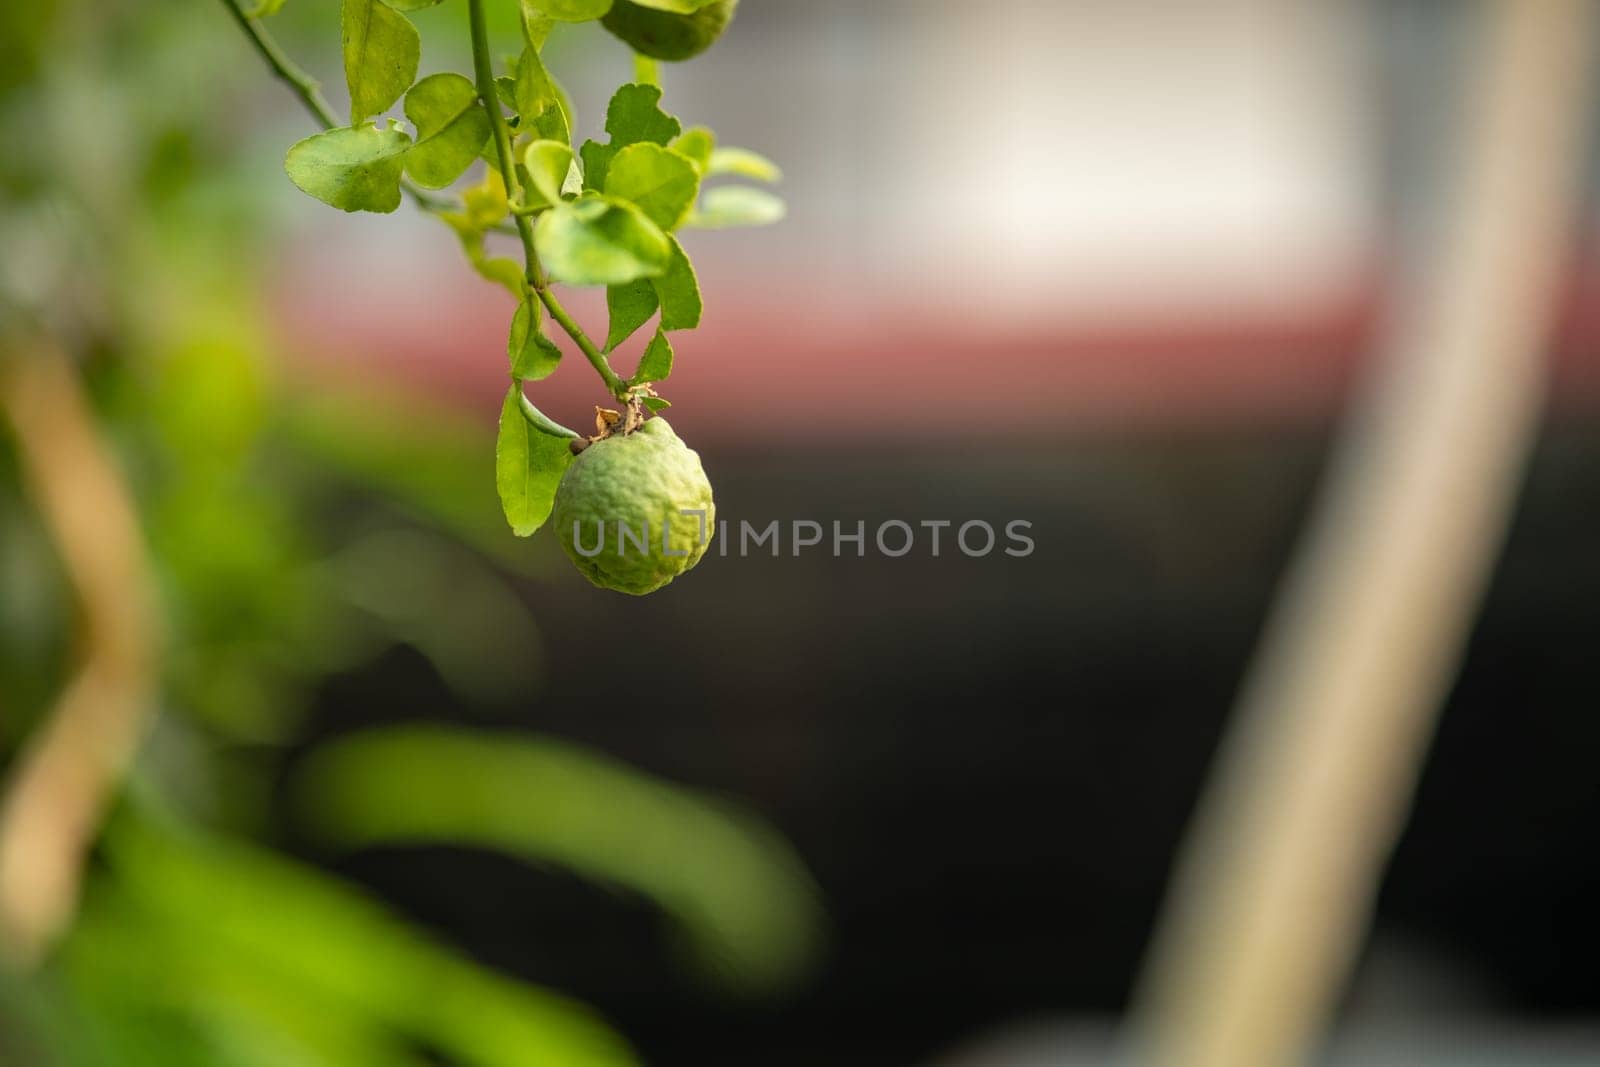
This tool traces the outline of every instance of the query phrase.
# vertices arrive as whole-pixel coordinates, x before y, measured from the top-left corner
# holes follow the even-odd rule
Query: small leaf
[[[574,160],[574,155],[569,145],[558,141],[536,140],[528,145],[524,155],[525,166],[536,197],[529,197],[530,205],[535,207],[553,205],[561,202],[563,189]]]
[[[658,328],[641,358],[632,382],[636,384],[664,381],[670,374],[672,369],[674,356],[672,347],[664,331]]]
[[[285,169],[296,186],[325,203],[348,212],[363,210],[384,213],[395,211],[401,201],[400,180],[407,152],[412,144],[410,137],[397,129],[382,130],[366,125],[325,131],[302,140],[290,148],[285,159]]]
[[[562,352],[541,330],[539,305],[534,298],[520,304],[514,316],[508,341],[508,356],[511,362],[511,376],[518,380],[541,380],[554,372],[562,357]]]
[[[522,33],[526,45],[537,50],[542,49],[553,26],[553,20],[541,11],[535,0],[520,0],[519,9]]]
[[[539,215],[536,234],[537,245],[551,278],[572,285],[615,285],[661,274],[670,259],[670,240],[640,210],[627,203],[599,197],[590,197],[559,205]]]
[[[530,119],[538,114],[547,106],[555,101],[555,94],[542,60],[537,50],[531,47],[525,47],[517,62],[514,78],[514,95],[516,110],[525,120]]]
[[[640,402],[653,413],[657,413],[660,411],[672,407],[671,403],[664,398],[657,396],[646,396],[640,398]]]
[[[611,145],[618,148],[634,143],[649,142],[665,146],[681,133],[681,123],[658,107],[662,89],[653,85],[627,84],[620,87],[613,96],[608,106],[604,130],[611,136]]]
[[[662,229],[669,232],[679,225],[693,207],[699,186],[699,174],[687,157],[653,143],[643,142],[623,147],[611,161],[607,171],[605,191],[608,195],[634,203]]]
[[[684,224],[691,228],[712,229],[768,225],[781,220],[786,215],[786,207],[781,199],[763,190],[741,186],[726,186],[708,190],[699,209]]]
[[[521,385],[514,382],[503,403],[496,446],[496,484],[504,513],[514,533],[523,537],[533,534],[548,518],[560,478],[573,458],[568,439],[541,432],[529,424],[522,411]]]
[[[523,0],[526,5],[554,20],[564,22],[582,22],[600,18],[608,12],[612,5],[612,0]]]
[[[583,188],[588,191],[599,192],[603,190],[607,179],[610,163],[619,150],[609,145],[603,145],[588,139],[579,150],[583,165]]]
[[[641,279],[622,285],[609,286],[607,290],[607,303],[610,319],[605,351],[610,352],[627,339],[655,313],[659,305],[655,287],[651,279]]]
[[[672,331],[695,328],[700,322],[703,308],[701,295],[692,264],[679,242],[669,235],[670,255],[665,272],[651,280],[661,307],[661,330]]]
[[[708,127],[698,126],[685,131],[682,135],[672,142],[671,147],[691,160],[702,175],[706,175],[716,144],[715,134]]]
[[[247,10],[245,15],[249,18],[265,18],[276,14],[284,7],[285,0],[258,0],[254,7]]]
[[[417,127],[418,141],[408,154],[405,163],[406,170],[417,183],[428,188],[442,188],[453,182],[475,161],[491,135],[490,117],[479,102],[475,85],[464,76],[452,73],[440,73],[422,79],[405,94],[404,109],[407,118]]]
[[[478,186],[467,189],[462,198],[469,221],[476,229],[487,230],[509,217],[509,203],[503,179],[496,169],[486,170],[484,181]]]
[[[439,217],[455,230],[468,260],[480,276],[502,285],[515,296],[521,297],[527,288],[522,266],[512,259],[501,257],[490,258],[486,254],[484,246],[484,231],[473,225],[470,216],[459,213],[441,213]]]
[[[410,21],[381,0],[342,0],[342,38],[345,73],[351,100],[352,126],[388,110],[415,81],[420,54],[420,39]]]
[[[768,158],[747,149],[730,146],[716,149],[710,155],[707,176],[724,175],[739,175],[753,180],[771,183],[781,180],[782,170]]]

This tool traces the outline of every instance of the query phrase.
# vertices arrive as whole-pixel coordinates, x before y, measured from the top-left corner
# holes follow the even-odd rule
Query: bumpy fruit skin
[[[738,0],[717,0],[689,14],[680,14],[647,7],[625,0],[617,0],[601,21],[605,27],[641,54],[666,61],[687,60],[703,52],[720,37],[733,17]]]
[[[593,443],[573,460],[556,491],[551,519],[568,558],[594,585],[639,596],[657,590],[694,566],[703,557],[715,529],[712,490],[697,453],[683,443],[664,419],[656,416],[630,435],[618,435]],[[638,540],[648,531],[644,551],[619,530],[619,522]],[[704,524],[699,516],[681,511],[704,511]]]

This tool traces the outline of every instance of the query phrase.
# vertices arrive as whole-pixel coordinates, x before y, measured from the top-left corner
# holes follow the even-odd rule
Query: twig
[[[1163,1067],[1275,1067],[1303,1062],[1325,1024],[1361,944],[1382,869],[1404,821],[1426,748],[1512,512],[1521,471],[1535,434],[1544,381],[1541,355],[1577,191],[1590,21],[1584,0],[1498,0],[1489,8],[1481,74],[1469,105],[1442,241],[1421,274],[1419,297],[1400,310],[1375,387],[1347,431],[1313,523],[1282,590],[1179,864],[1136,1003],[1132,1032],[1139,1060]]]
[[[68,357],[42,340],[5,356],[0,369],[0,407],[14,429],[27,484],[81,603],[82,661],[44,724],[34,733],[13,771],[0,806],[0,935],[11,958],[25,966],[36,963],[75,911],[82,866],[105,809],[136,749],[153,691],[158,625],[149,570],[129,492],[100,438]]]

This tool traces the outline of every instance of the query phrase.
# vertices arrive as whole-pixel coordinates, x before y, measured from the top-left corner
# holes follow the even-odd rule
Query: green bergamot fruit
[[[697,453],[686,446],[663,418],[651,418],[632,434],[618,434],[591,444],[575,458],[559,483],[551,517],[564,550],[579,570],[597,586],[637,595],[654,592],[694,566],[705,553],[715,527],[712,490]]]
[[[738,0],[714,0],[690,13],[677,13],[624,0],[617,0],[602,20],[603,25],[639,53],[661,60],[680,61],[694,57],[709,48],[722,34],[733,17]]]

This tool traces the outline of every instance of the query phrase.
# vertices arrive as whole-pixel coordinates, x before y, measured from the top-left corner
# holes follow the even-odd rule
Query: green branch
[[[519,204],[525,202],[520,176],[516,167],[511,138],[496,92],[482,0],[469,0],[468,4],[475,75],[479,96],[490,118],[497,157],[510,201]],[[522,213],[513,213],[513,220],[524,250],[526,269],[525,275],[530,291],[536,293],[553,318],[573,340],[599,375],[610,393],[620,401],[626,399],[627,385],[611,367],[605,356],[565,309],[550,290],[541,270],[534,240],[532,216]]]
[[[240,25],[256,49],[278,77],[290,87],[306,109],[325,130],[344,126],[321,93],[319,83],[289,58],[261,22],[247,14],[238,0],[223,0],[224,5]],[[407,179],[402,179],[402,188],[420,208],[431,213],[459,210],[459,206],[449,199],[436,196],[422,189]]]

